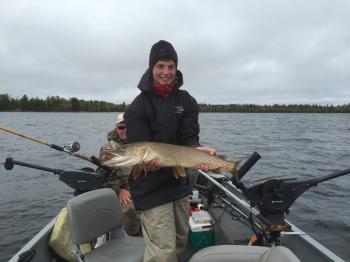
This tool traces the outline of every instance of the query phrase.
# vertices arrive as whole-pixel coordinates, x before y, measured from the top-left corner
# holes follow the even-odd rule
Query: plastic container
[[[192,218],[194,223],[197,224],[211,223],[212,219],[210,215],[207,211],[202,210],[198,210],[200,211],[192,212]]]
[[[213,225],[210,223],[194,223],[193,220],[192,215],[189,219],[189,223],[190,227],[189,237],[192,249],[195,251],[197,251],[205,247],[212,246],[214,243],[214,236]]]

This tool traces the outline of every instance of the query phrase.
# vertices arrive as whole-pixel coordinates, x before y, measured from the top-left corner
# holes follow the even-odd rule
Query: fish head
[[[140,163],[142,158],[140,156],[140,148],[128,145],[124,145],[108,152],[109,158],[109,159],[102,164],[112,167],[128,167],[133,166]]]

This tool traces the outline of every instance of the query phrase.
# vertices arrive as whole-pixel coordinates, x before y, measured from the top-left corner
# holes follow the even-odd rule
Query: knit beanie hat
[[[171,43],[168,42],[163,40],[160,40],[152,46],[149,59],[149,67],[152,71],[153,66],[161,59],[170,59],[174,61],[177,68],[178,60],[177,54]]]

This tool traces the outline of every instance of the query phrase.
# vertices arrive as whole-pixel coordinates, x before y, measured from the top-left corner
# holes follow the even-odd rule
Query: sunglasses
[[[119,130],[123,130],[126,129],[126,126],[117,126],[118,131]]]

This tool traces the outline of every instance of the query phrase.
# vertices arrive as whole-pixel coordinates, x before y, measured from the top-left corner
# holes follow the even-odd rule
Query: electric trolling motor
[[[272,178],[248,188],[247,189],[241,181],[241,179],[254,164],[259,160],[261,156],[255,152],[243,165],[238,171],[239,177],[239,182],[232,178],[232,182],[237,188],[241,189],[243,194],[248,200],[252,206],[257,206],[260,212],[260,214],[256,216],[259,224],[266,233],[267,231],[269,235],[265,236],[270,243],[279,244],[280,234],[283,231],[290,231],[290,226],[284,221],[285,215],[289,213],[289,209],[298,197],[311,187],[315,186],[319,183],[333,179],[350,173],[350,168],[317,178],[306,180],[300,180],[296,179],[293,181],[276,178]]]
[[[100,169],[99,172],[95,172],[92,168],[84,168],[77,170],[68,170],[55,169],[14,160],[11,158],[7,158],[4,164],[5,170],[13,170],[14,165],[18,165],[40,170],[46,171],[58,175],[60,180],[75,190],[74,195],[77,195],[89,191],[101,188],[106,187],[107,183],[110,179],[109,175],[110,173],[108,170]]]

